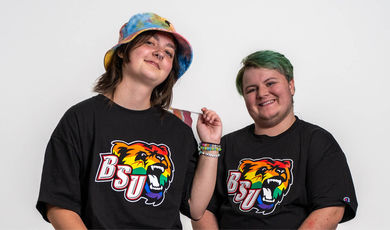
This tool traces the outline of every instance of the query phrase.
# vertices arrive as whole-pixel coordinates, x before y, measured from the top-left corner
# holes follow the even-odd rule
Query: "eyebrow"
[[[169,42],[168,44],[167,42],[167,46],[172,48],[172,49],[176,50],[176,49],[175,45]],[[160,41],[159,37],[155,34],[151,36],[156,39],[158,41]]]
[[[246,89],[254,87],[256,88],[258,86],[254,84],[250,85],[249,85],[244,88]]]
[[[263,81],[265,83],[272,80],[279,80],[275,77],[271,77],[267,78],[267,79]],[[254,87],[256,88],[258,86],[255,84],[251,84],[249,85],[244,88],[245,90],[249,88]]]
[[[277,80],[279,78],[274,77],[270,77],[265,80],[263,81],[266,82],[270,80]]]

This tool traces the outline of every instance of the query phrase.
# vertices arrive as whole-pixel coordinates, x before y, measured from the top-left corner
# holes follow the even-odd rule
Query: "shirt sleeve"
[[[193,178],[195,174],[198,156],[197,145],[197,143],[194,137],[192,135],[192,141],[189,142],[192,143],[188,146],[190,146],[189,150],[192,154],[189,158],[187,169],[185,177],[185,183],[184,185],[182,199],[180,207],[180,212],[184,215],[191,219],[192,219],[190,212],[190,206],[188,202],[190,198],[193,179]]]
[[[80,215],[81,205],[80,178],[79,180],[80,170],[80,158],[75,149],[77,137],[77,123],[73,113],[68,111],[61,120],[54,131],[50,139],[46,149],[42,174],[40,190],[38,200],[36,207],[46,221],[48,222],[46,206],[48,204],[73,211]]]
[[[307,188],[311,211],[322,208],[333,206],[345,206],[345,211],[341,222],[347,221],[355,217],[357,208],[357,201],[351,174],[344,154],[340,147],[332,135],[324,130],[318,130],[312,134],[309,153],[309,158],[307,174]]]

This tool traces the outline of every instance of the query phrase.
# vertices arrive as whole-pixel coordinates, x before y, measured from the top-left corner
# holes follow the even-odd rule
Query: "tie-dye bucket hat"
[[[116,45],[106,52],[104,59],[104,64],[106,71],[115,51],[119,46],[130,42],[137,36],[142,33],[146,31],[156,30],[166,32],[171,34],[176,40],[179,47],[177,49],[176,54],[178,58],[179,66],[179,71],[178,78],[180,78],[189,67],[192,61],[193,54],[192,49],[189,43],[186,39],[176,32],[172,24],[166,19],[154,13],[140,13],[142,14],[137,14],[130,18],[128,22],[121,27],[119,41]]]

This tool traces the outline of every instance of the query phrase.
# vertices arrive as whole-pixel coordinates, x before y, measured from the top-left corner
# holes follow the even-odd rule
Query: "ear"
[[[124,57],[123,52],[119,51],[117,54],[119,58],[120,57],[122,60]]]
[[[157,146],[161,149],[163,150],[161,151],[165,154],[163,155],[168,155],[168,151],[167,147],[163,145],[161,145]]]
[[[254,161],[250,160],[243,160],[239,161],[241,162],[239,166],[239,170],[244,173],[246,173],[253,165],[254,167]]]
[[[127,150],[129,146],[125,143],[120,141],[113,141],[112,144],[112,148],[111,150],[112,154],[113,154],[119,157],[124,153],[127,153]]]
[[[292,161],[290,160],[284,160],[283,163],[287,166],[285,167],[291,168]]]
[[[295,86],[294,79],[291,79],[289,83],[288,82],[289,86],[289,89],[292,96],[294,96],[295,92]]]

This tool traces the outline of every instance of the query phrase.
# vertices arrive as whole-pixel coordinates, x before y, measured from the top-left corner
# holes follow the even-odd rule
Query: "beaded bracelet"
[[[221,151],[221,145],[212,143],[205,142],[201,142],[199,145],[199,150],[202,151]]]
[[[212,143],[205,142],[201,142],[199,145],[199,155],[204,155],[210,157],[218,158],[220,156],[219,152],[218,154],[212,154],[203,152],[206,151],[221,151],[221,145]]]
[[[217,154],[203,153],[205,152],[199,151],[199,155],[204,155],[208,157],[218,158],[220,155],[219,153]]]

